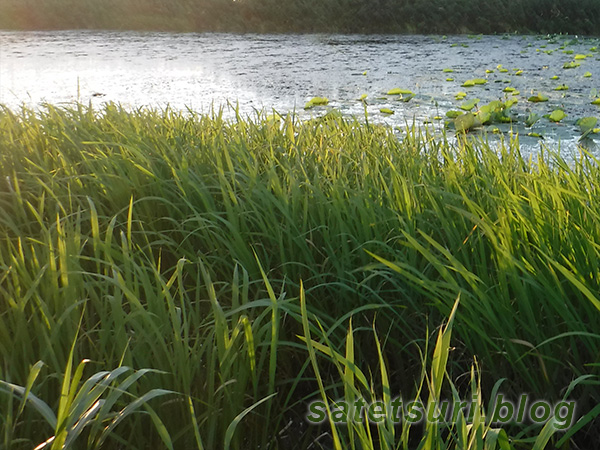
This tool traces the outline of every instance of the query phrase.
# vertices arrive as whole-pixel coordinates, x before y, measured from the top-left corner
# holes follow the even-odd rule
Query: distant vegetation
[[[78,28],[189,31],[278,32],[412,33],[493,33],[516,32],[597,34],[600,29],[600,2],[593,0],[489,0],[482,1],[462,0],[179,0],[172,1],[163,0],[1,0],[0,5],[0,28],[15,29],[63,29]]]

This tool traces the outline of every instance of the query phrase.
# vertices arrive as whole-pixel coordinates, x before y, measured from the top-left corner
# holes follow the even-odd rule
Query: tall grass
[[[0,380],[24,387],[33,368],[40,373],[30,391],[52,409],[60,410],[60,389],[70,377],[65,367],[87,358],[79,379],[126,366],[136,370],[153,369],[127,388],[130,395],[114,399],[120,410],[156,389],[172,392],[148,400],[146,413],[128,416],[103,444],[141,448],[164,443],[163,424],[175,448],[306,448],[323,430],[305,425],[306,402],[324,390],[339,389],[335,357],[316,374],[308,356],[307,313],[314,333],[339,354],[348,343],[350,317],[355,330],[376,325],[378,332],[353,334],[352,359],[388,375],[374,377],[374,385],[387,384],[391,392],[414,393],[427,363],[427,332],[449,316],[459,294],[462,302],[453,322],[455,348],[447,372],[453,381],[470,372],[472,355],[478,358],[484,396],[501,377],[506,393],[525,392],[558,401],[575,379],[580,380],[573,392],[583,416],[600,401],[596,387],[599,351],[600,206],[597,201],[600,173],[596,159],[583,151],[572,163],[547,149],[531,158],[522,158],[516,138],[494,147],[482,140],[461,138],[456,143],[410,128],[400,138],[388,129],[330,115],[301,123],[294,115],[227,119],[222,109],[210,115],[141,109],[131,113],[111,104],[98,111],[87,107],[1,110],[0,123]],[[21,407],[8,395],[0,395],[3,443],[28,449],[54,436],[52,427],[41,424],[34,408]],[[92,427],[79,436],[92,447],[99,435]],[[454,383],[456,394],[473,389],[473,382]]]
[[[0,4],[0,28],[15,29],[118,29],[186,31],[275,32],[416,33],[487,33],[520,32],[588,34],[599,34],[600,6],[595,0],[518,0],[514,1],[490,0],[479,2],[463,0],[379,0],[375,2],[367,0],[179,0],[170,2],[165,0],[3,0]]]

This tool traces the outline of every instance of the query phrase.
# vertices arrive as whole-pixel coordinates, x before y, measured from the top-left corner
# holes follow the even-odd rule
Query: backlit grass
[[[0,380],[27,387],[63,418],[90,410],[90,399],[114,399],[113,408],[104,408],[95,423],[110,424],[110,413],[134,405],[103,446],[139,448],[165,444],[178,448],[306,448],[329,427],[309,428],[304,420],[306,401],[343,388],[334,358],[317,359],[311,338],[342,353],[351,344],[353,358],[380,391],[382,384],[395,394],[415,395],[428,363],[427,342],[461,297],[453,322],[453,347],[446,370],[457,394],[481,388],[486,395],[502,377],[504,393],[528,392],[555,402],[575,380],[573,395],[583,416],[600,401],[596,386],[600,345],[600,239],[599,168],[596,160],[585,152],[569,162],[547,150],[525,160],[519,153],[518,139],[492,146],[481,140],[459,138],[457,143],[408,128],[401,136],[388,129],[330,115],[303,123],[293,116],[225,119],[222,110],[208,116],[165,110],[126,111],[112,104],[97,112],[81,105],[65,109],[48,106],[40,111],[0,111]],[[64,431],[60,423],[76,425],[72,417],[51,427],[33,407],[0,391],[2,437],[5,447],[31,448]],[[98,396],[77,396],[77,381],[120,368],[107,391],[97,389]],[[102,431],[91,425],[80,432],[81,446],[99,447]],[[515,426],[508,429],[513,447],[541,431]],[[127,387],[128,396],[110,395],[133,372],[145,369]],[[434,440],[462,448],[457,437],[438,429]],[[408,449],[418,442],[398,433],[396,444]],[[362,429],[339,438],[347,443],[370,431]],[[474,372],[468,377],[474,355],[478,359],[481,387]],[[70,370],[87,357],[78,376]],[[436,386],[443,380],[438,368]],[[145,405],[134,398],[150,398]]]

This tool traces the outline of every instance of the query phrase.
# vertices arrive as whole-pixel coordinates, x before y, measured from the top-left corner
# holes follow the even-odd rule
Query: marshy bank
[[[491,35],[431,36],[340,35],[318,34],[245,35],[212,33],[189,33],[185,34],[91,31],[13,32],[0,32],[0,102],[17,110],[23,103],[34,108],[46,103],[63,106],[74,102],[89,103],[101,109],[104,102],[116,102],[130,109],[145,106],[209,112],[212,106],[234,102],[243,114],[250,114],[255,110],[277,111],[283,114],[294,111],[303,119],[335,111],[349,117],[367,117],[371,123],[383,123],[403,130],[407,124],[426,125],[440,134],[456,114],[488,109],[476,121],[485,123],[478,127],[492,137],[519,133],[522,152],[526,154],[539,152],[540,143],[576,156],[582,135],[588,150],[598,156],[597,133],[586,133],[579,120],[598,116],[600,97],[600,39],[565,35],[537,36],[495,36]],[[315,97],[324,98],[320,106],[308,102]]]
[[[132,112],[109,103],[98,110],[83,106],[0,111],[0,379],[22,386],[31,385],[31,393],[60,413],[54,427],[40,421],[51,416],[36,401],[20,407],[19,398],[0,393],[3,445],[29,449],[56,434],[65,438],[81,433],[79,445],[100,446],[104,428],[121,415],[125,420],[104,443],[109,447],[146,448],[161,442],[180,448],[309,448],[323,432],[337,442],[328,424],[306,426],[307,403],[325,393],[332,399],[363,395],[415,397],[418,384],[427,376],[421,394],[452,397],[451,380],[458,396],[478,390],[477,373],[482,376],[481,398],[488,399],[504,377],[501,391],[516,398],[522,391],[553,402],[566,397],[577,400],[579,417],[588,424],[565,434],[517,424],[505,425],[506,435],[485,423],[473,436],[458,426],[426,428],[425,448],[436,448],[436,442],[465,449],[464,438],[473,437],[473,448],[523,448],[537,439],[536,449],[574,442],[588,449],[597,439],[600,303],[600,170],[597,159],[583,150],[571,163],[549,150],[523,158],[516,140],[492,145],[480,140],[461,138],[455,144],[409,127],[400,138],[389,128],[331,115],[305,121],[289,115],[224,118],[220,112],[207,115],[141,108]],[[338,428],[343,448],[382,448],[391,443],[410,449],[419,443],[424,428],[413,427],[409,433],[383,424],[373,429]],[[95,408],[95,395],[74,395],[95,383],[76,383],[102,371],[125,367],[155,370],[119,386],[134,397],[109,389]],[[439,325],[448,319],[458,297],[451,344],[448,328],[433,352]],[[127,375],[113,372],[113,378],[94,378],[114,387]],[[89,359],[81,374],[68,366]],[[446,356],[448,378],[442,388],[443,368]],[[147,394],[147,407],[133,400]],[[469,373],[475,355],[478,372]]]

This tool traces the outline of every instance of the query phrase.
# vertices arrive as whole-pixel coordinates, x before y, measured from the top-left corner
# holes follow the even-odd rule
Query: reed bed
[[[402,132],[330,114],[304,122],[292,115],[241,116],[234,111],[217,110],[207,116],[188,111],[139,109],[132,112],[110,103],[97,111],[84,105],[0,111],[0,419],[2,448],[30,448],[47,441],[47,448],[146,448],[157,445],[175,448],[417,448],[486,448],[511,448],[593,442],[597,413],[600,340],[600,216],[598,160],[583,150],[571,161],[548,149],[524,159],[516,136],[494,145],[482,138],[437,136],[411,127]],[[501,431],[483,419],[472,428],[472,435],[451,426],[394,432],[393,426],[336,429],[333,425],[307,426],[305,419],[308,400],[365,393],[343,365],[368,377],[372,395],[382,390],[410,397],[422,390],[435,398],[479,391],[483,400],[500,387],[509,395],[524,392],[555,401],[568,394],[577,400],[581,421],[566,435],[516,424]],[[443,330],[432,346],[439,324],[451,318]],[[446,353],[443,368],[431,358]]]
[[[376,2],[368,0],[237,0],[178,0],[174,2],[163,0],[3,0],[0,4],[0,28],[33,30],[48,29],[113,29],[175,31],[285,32],[390,33],[496,33],[514,32],[590,34],[597,35],[600,24],[600,6],[596,0],[518,0],[514,1],[490,0],[483,2],[460,0],[380,0]]]

